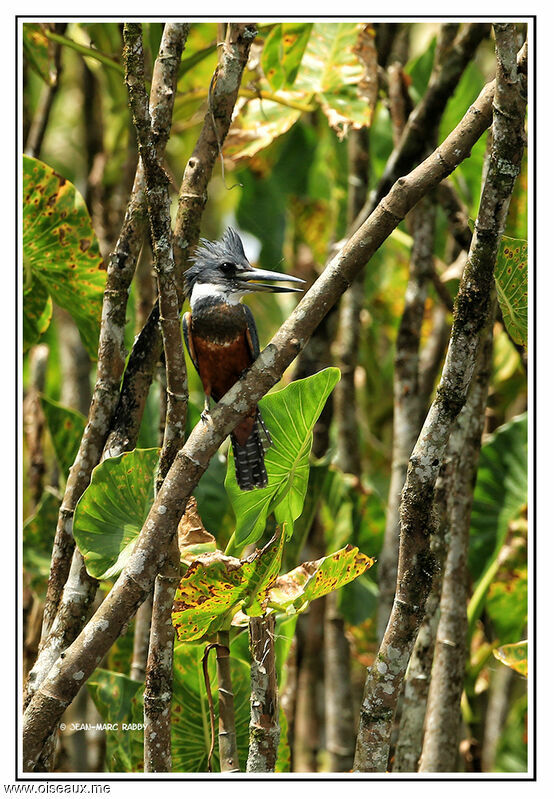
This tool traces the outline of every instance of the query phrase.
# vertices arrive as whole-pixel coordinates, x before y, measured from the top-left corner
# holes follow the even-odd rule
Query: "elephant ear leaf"
[[[267,396],[258,404],[273,441],[265,456],[268,484],[265,488],[241,492],[236,483],[233,457],[230,453],[225,486],[229,494],[236,519],[234,542],[238,550],[258,540],[263,533],[268,515],[274,513],[277,524],[286,524],[288,537],[292,534],[293,523],[302,513],[309,477],[309,458],[312,444],[313,428],[322,411],[326,401],[340,377],[340,371],[335,368],[329,368],[307,378],[295,381],[282,390]]]
[[[48,326],[51,316],[51,300],[67,310],[76,323],[83,343],[90,357],[96,360],[97,354],[104,287],[106,278],[99,246],[84,200],[73,184],[46,164],[34,158],[23,156],[23,258],[25,285],[24,292],[24,348],[31,346]]]
[[[142,450],[137,449],[115,458],[108,458],[93,470],[91,482],[77,504],[74,520],[74,537],[85,562],[88,573],[98,579],[111,579],[119,574],[130,556],[154,499],[154,477],[160,450],[154,448]]]

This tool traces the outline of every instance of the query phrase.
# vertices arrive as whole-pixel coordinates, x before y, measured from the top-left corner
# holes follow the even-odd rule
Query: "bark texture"
[[[78,690],[149,592],[165,558],[169,542],[174,535],[190,494],[220,444],[251,406],[277,382],[284,370],[306,343],[314,329],[406,213],[429,191],[440,183],[469,154],[474,143],[490,124],[495,83],[486,86],[459,124],[432,155],[397,183],[371,216],[332,260],[253,365],[212,411],[210,423],[197,425],[175,459],[144,524],[133,554],[114,587],[89,623],[57,662],[27,708],[24,723],[24,770],[31,770],[35,765],[48,734]],[[458,379],[441,391],[441,405],[459,402]],[[467,332],[458,331],[459,346],[466,350]],[[462,304],[459,323],[467,314],[467,304]],[[462,367],[455,361],[456,378]],[[475,289],[470,285],[464,289],[473,295]],[[469,269],[467,277],[473,279],[473,270]]]
[[[455,457],[454,468],[455,475],[449,500],[449,540],[440,601],[440,613],[425,724],[425,733],[419,771],[455,772],[458,752],[458,740],[461,720],[460,703],[463,687],[467,654],[467,558],[473,491],[481,445],[492,362],[492,316],[493,304],[488,324],[483,333],[483,343],[471,391],[466,404],[459,416],[451,436],[450,448]]]
[[[465,403],[475,365],[482,332],[488,320],[494,266],[514,183],[519,170],[523,148],[522,132],[525,108],[524,78],[518,74],[514,41],[506,49],[502,45],[503,30],[514,26],[500,26],[497,36],[498,63],[494,97],[493,147],[472,243],[456,302],[451,340],[437,393],[412,454],[402,495],[400,550],[397,589],[392,613],[374,665],[368,672],[361,711],[355,767],[359,771],[385,771],[387,767],[391,728],[402,681],[422,618],[425,602],[430,589],[434,565],[428,541],[433,527],[431,508],[434,487],[453,423]]]
[[[161,165],[159,139],[161,135],[167,140],[171,124],[173,102],[162,105],[163,115],[158,119],[155,103],[150,115],[144,79],[144,62],[141,25],[128,23],[124,27],[124,51],[125,75],[141,159],[144,168],[153,253],[158,289],[158,300],[166,369],[167,403],[163,444],[156,479],[156,492],[184,441],[188,395],[188,388],[180,325],[180,307],[173,255],[168,179]],[[171,621],[172,604],[179,577],[179,551],[174,537],[164,574],[158,574],[155,582],[144,698],[144,772],[171,772],[171,700],[172,696],[174,631]],[[166,98],[175,96],[181,54],[189,31],[189,24],[167,23],[164,28],[158,56],[154,67],[153,82],[158,93]]]
[[[274,640],[275,630],[275,615],[271,614],[265,617],[255,617],[250,619],[249,634],[251,661],[251,697],[250,738],[246,771],[266,773],[275,771],[280,737],[278,688],[276,669]]]

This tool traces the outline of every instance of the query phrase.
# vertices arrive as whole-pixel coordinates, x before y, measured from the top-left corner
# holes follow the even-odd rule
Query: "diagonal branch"
[[[75,548],[73,533],[73,516],[77,502],[89,484],[92,470],[102,458],[122,452],[107,448],[107,438],[120,397],[120,385],[125,363],[124,331],[128,293],[146,228],[146,205],[144,171],[140,161],[116,249],[110,256],[103,306],[97,377],[87,424],[76,459],[67,482],[55,536],[43,624],[41,649],[26,686],[26,703],[40,684],[61,652],[74,640],[87,616],[87,610],[96,595],[97,582],[87,574],[81,554]],[[173,65],[174,76],[171,76],[169,60],[157,58],[151,92],[151,105],[157,157],[161,157],[169,136],[178,69]],[[171,28],[183,28],[181,50],[186,39],[187,26],[171,24]]]
[[[49,732],[102,657],[119,635],[122,628],[151,589],[191,492],[222,441],[249,409],[279,380],[282,373],[306,343],[314,329],[410,209],[468,157],[474,144],[491,123],[495,81],[485,87],[459,124],[434,153],[404,178],[400,179],[367,220],[332,260],[250,369],[214,408],[207,423],[199,423],[177,456],[159,492],[141,532],[133,554],[112,590],[83,631],[58,661],[28,707],[24,721],[24,770],[33,769]]]
[[[500,41],[498,28],[516,29],[510,26],[497,26],[497,76],[494,95],[493,145],[471,247],[460,285],[455,311],[451,339],[441,380],[434,400],[411,456],[401,504],[401,532],[397,589],[392,613],[376,659],[366,678],[354,768],[358,771],[383,772],[387,767],[390,736],[400,689],[423,614],[433,575],[434,561],[429,544],[433,523],[431,508],[434,488],[453,424],[464,405],[472,378],[482,334],[488,319],[494,267],[514,184],[519,171],[523,149],[523,127],[525,110],[524,77],[518,74],[515,48],[510,46],[511,63]]]

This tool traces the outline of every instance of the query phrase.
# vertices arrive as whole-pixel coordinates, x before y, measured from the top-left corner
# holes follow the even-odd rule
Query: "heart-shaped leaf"
[[[242,604],[250,615],[262,615],[267,601],[267,587],[273,583],[279,573],[285,536],[284,531],[263,548],[241,561],[219,551],[201,556],[192,563],[182,578],[176,591],[172,619],[180,641],[192,641],[222,629],[228,629],[236,611]]]
[[[91,482],[77,504],[74,520],[74,536],[89,573],[98,579],[113,578],[122,570],[130,555],[152,504],[154,496],[154,475],[160,450],[154,448],[127,452],[116,458],[108,458],[93,470]]]
[[[502,237],[495,272],[495,277],[498,299],[507,331],[516,344],[527,346],[527,326],[528,296],[527,275],[528,265],[527,242],[523,240]]]
[[[75,320],[84,345],[91,358],[96,359],[106,272],[101,269],[102,257],[85,203],[75,186],[44,163],[24,155],[23,168],[23,260],[26,286],[30,287],[25,295],[24,314],[26,305],[31,309],[26,323],[29,331],[36,326],[37,311],[46,290],[56,303],[67,310]],[[39,302],[32,296],[33,292],[39,292]],[[46,322],[41,313],[42,325]]]
[[[246,545],[257,541],[263,532],[268,515],[274,512],[277,524],[286,524],[288,536],[292,531],[294,522],[302,512],[309,476],[309,459],[312,443],[312,431],[329,395],[340,378],[340,371],[335,368],[329,368],[307,378],[293,382],[282,390],[266,396],[259,404],[262,415],[273,439],[273,444],[265,454],[265,463],[269,482],[265,488],[242,492],[236,483],[233,457],[230,453],[225,485],[230,497],[236,518],[234,544],[239,551]]]

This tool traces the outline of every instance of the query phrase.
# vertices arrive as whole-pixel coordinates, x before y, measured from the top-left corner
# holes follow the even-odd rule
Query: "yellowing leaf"
[[[508,644],[492,651],[494,656],[503,663],[513,669],[520,674],[527,678],[528,674],[528,648],[527,641],[522,641],[512,644]]]
[[[358,548],[348,545],[342,549],[315,561],[305,562],[290,572],[278,578],[269,590],[269,607],[291,613],[302,610],[307,603],[337,589],[350,582],[365,572],[375,563],[375,559],[359,552]]]
[[[38,307],[43,309],[48,295],[59,305],[67,310],[75,320],[83,343],[91,358],[96,359],[106,272],[101,269],[102,261],[98,243],[83,199],[74,185],[39,160],[24,156],[23,165],[23,255],[26,289],[24,297],[24,316],[29,311],[27,323],[41,333],[47,323]],[[39,304],[34,293],[38,291],[40,295]]]
[[[279,536],[274,538],[261,550],[257,550],[247,558],[243,560],[228,556],[219,551],[200,556],[189,567],[182,579],[176,592],[172,617],[179,639],[183,641],[196,640],[209,633],[228,628],[239,605],[243,604],[250,609],[250,615],[262,615],[266,602],[266,587],[273,582],[279,573],[285,536],[283,531]]]

